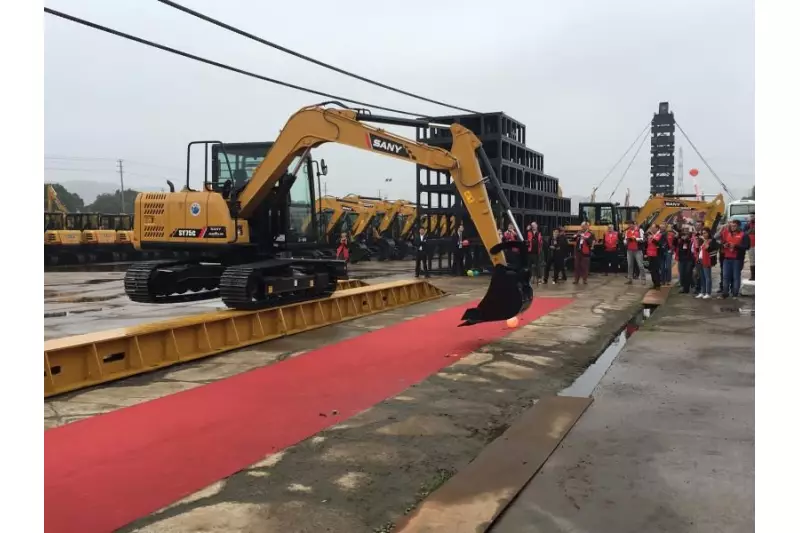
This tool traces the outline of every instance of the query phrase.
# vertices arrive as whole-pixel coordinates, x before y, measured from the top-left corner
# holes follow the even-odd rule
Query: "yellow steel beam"
[[[342,290],[354,288],[367,286],[367,283],[360,279],[348,279],[344,280],[337,280],[337,291]]]
[[[147,324],[44,341],[44,397],[48,397],[140,374],[278,338],[416,303],[439,298],[446,293],[428,282],[405,280],[339,290],[326,298],[258,311],[220,311]]]

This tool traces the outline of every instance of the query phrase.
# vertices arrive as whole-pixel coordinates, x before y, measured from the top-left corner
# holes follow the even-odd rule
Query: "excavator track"
[[[199,291],[189,291],[177,294],[167,292],[161,287],[175,287],[171,280],[162,279],[168,277],[175,278],[175,273],[170,269],[179,269],[190,268],[195,265],[184,261],[156,260],[136,263],[128,268],[124,280],[124,290],[130,300],[137,303],[158,304],[180,303],[212,299],[220,297],[220,291],[215,283],[210,279],[206,280],[204,286],[213,285],[211,289]],[[214,270],[214,266],[208,266],[203,268]]]
[[[262,262],[233,266],[226,269],[221,276],[219,287],[222,301],[228,308],[240,310],[257,310],[299,302],[332,294],[337,288],[338,275],[335,268],[329,268],[331,261],[317,260],[273,259]]]

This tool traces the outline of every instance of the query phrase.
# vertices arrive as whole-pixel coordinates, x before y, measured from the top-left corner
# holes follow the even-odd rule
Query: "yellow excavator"
[[[355,199],[366,204],[375,204],[375,213],[369,224],[369,228],[366,232],[366,243],[373,256],[377,256],[379,261],[402,258],[407,252],[405,244],[398,244],[401,238],[403,226],[397,224],[402,211],[410,203],[404,200],[391,201],[378,198],[349,194],[344,199]],[[398,246],[403,247],[402,255]]]
[[[372,222],[378,213],[377,208],[374,202],[360,200],[356,195],[349,195],[338,199],[341,204],[350,208],[354,214],[353,224],[342,230],[349,235],[349,261],[352,263],[357,263],[361,261],[370,260],[373,254],[368,245],[372,230]]]
[[[710,201],[694,199],[696,195],[652,195],[639,210],[634,220],[638,226],[646,228],[654,224],[659,225],[665,223],[674,223],[678,217],[687,218],[710,229],[714,233],[719,223],[723,219],[725,212],[725,203],[723,195],[720,193]]]
[[[51,184],[46,184],[47,200],[47,209],[44,215],[44,242],[46,246],[73,246],[78,247],[81,243],[81,232],[79,228],[73,227],[68,227],[67,221],[67,217],[69,213],[67,209],[58,197],[57,193]],[[46,255],[48,255],[48,248],[45,248]]]
[[[402,204],[396,219],[396,226],[398,229],[398,236],[395,240],[398,259],[404,259],[413,252],[413,232],[418,218],[416,206],[410,202]]]
[[[465,311],[460,326],[512,318],[530,307],[533,296],[525,246],[520,242],[501,243],[480,163],[485,164],[503,207],[514,225],[511,209],[479,139],[463,125],[436,125],[451,130],[452,144],[450,151],[410,140],[367,124],[388,124],[418,128],[432,124],[421,120],[379,116],[332,102],[341,109],[322,104],[303,108],[289,118],[274,143],[262,143],[263,152],[257,157],[257,146],[246,146],[237,151],[218,141],[195,141],[188,145],[187,162],[193,145],[211,149],[210,179],[206,172],[201,191],[190,188],[191,169],[187,167],[187,184],[182,192],[141,193],[136,197],[134,243],[137,250],[194,250],[203,254],[201,259],[171,260],[137,263],[128,268],[124,283],[126,293],[132,301],[154,303],[205,299],[220,296],[227,307],[237,309],[260,309],[285,303],[329,296],[336,288],[337,280],[348,277],[345,261],[312,259],[294,256],[288,244],[308,242],[308,236],[299,234],[304,217],[314,210],[314,183],[311,150],[324,143],[335,142],[428,167],[449,172],[494,266],[488,291],[478,306]],[[514,248],[516,260],[507,263],[505,250]]]

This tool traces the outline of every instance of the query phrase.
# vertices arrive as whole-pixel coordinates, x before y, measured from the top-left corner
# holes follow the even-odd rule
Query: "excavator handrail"
[[[519,231],[506,197],[477,136],[460,124],[449,125],[453,141],[450,151],[408,139],[366,124],[361,121],[419,127],[429,126],[430,122],[378,116],[349,109],[333,109],[320,106],[308,106],[296,112],[287,122],[264,159],[256,169],[249,181],[237,196],[240,218],[250,218],[294,158],[323,143],[332,142],[343,144],[414,163],[436,170],[448,171],[492,260],[494,265],[506,265],[505,255],[500,252],[492,254],[491,250],[500,240],[480,164],[483,162],[496,186],[498,197],[515,229]]]

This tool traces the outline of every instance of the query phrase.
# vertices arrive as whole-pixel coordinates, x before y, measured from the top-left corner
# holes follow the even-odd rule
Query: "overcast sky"
[[[754,183],[754,9],[752,0],[675,0],[664,3],[629,0],[496,1],[447,0],[388,3],[360,0],[290,2],[183,0],[182,4],[300,52],[388,84],[471,109],[503,112],[527,125],[528,146],[544,154],[545,172],[558,178],[566,196],[587,196],[651,118],[660,101],[669,101],[676,118],[709,163],[733,191],[740,195]],[[82,179],[116,182],[114,158],[126,160],[126,187],[161,186],[167,177],[179,184],[184,178],[186,145],[190,140],[271,141],[293,111],[323,99],[249,78],[113,37],[48,15],[45,19],[45,156],[97,159],[46,159],[47,169],[45,179],[60,181]],[[47,7],[268,76],[344,96],[431,115],[447,115],[453,111],[361,83],[248,40],[151,0],[46,0]],[[414,166],[343,146],[327,145],[317,151],[329,163],[328,192],[333,194],[386,192],[391,198],[415,198]],[[642,203],[649,193],[649,142],[645,145],[613,199],[621,202],[628,186],[635,203]],[[721,189],[680,133],[676,144],[683,146],[685,171],[698,167],[700,187],[708,194]],[[627,158],[598,192],[598,199],[607,199],[627,164]],[[397,132],[413,138],[414,130],[398,128]],[[687,174],[683,188],[689,193],[693,184]]]

